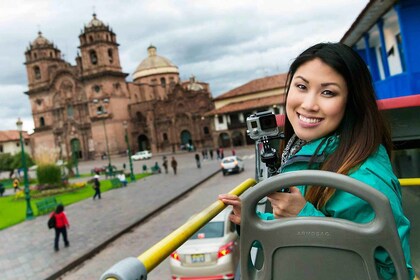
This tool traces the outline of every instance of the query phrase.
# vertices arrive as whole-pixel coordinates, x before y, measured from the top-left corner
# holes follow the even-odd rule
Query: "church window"
[[[98,60],[96,52],[93,50],[92,49],[89,53],[91,62],[94,66],[95,65],[98,63]]]
[[[34,74],[36,80],[41,79],[41,72],[39,67],[38,66],[34,66],[33,71],[34,69]]]
[[[37,53],[33,53],[35,60],[37,57]]]
[[[203,131],[205,135],[208,135],[209,133],[209,129],[207,126],[203,128]]]
[[[112,49],[108,49],[108,55],[109,61],[112,65],[113,61],[113,53]]]
[[[166,87],[166,79],[162,77],[160,80],[161,82],[162,87]]]
[[[120,89],[121,87],[120,83],[115,83],[114,86],[115,89]]]
[[[98,106],[97,109],[97,113],[96,111],[97,115],[105,114],[106,112],[105,108],[102,106]]]
[[[166,141],[168,140],[168,136],[167,133],[163,133],[163,140]]]
[[[68,106],[67,107],[67,116],[70,118],[72,118],[74,114],[73,108],[74,107],[70,105]]]
[[[39,121],[40,123],[40,127],[44,127],[45,125],[45,121],[44,117],[40,117]]]
[[[94,88],[93,88],[96,93],[97,91],[97,94],[100,90],[100,86],[98,85],[94,85]]]
[[[93,42],[93,37],[91,36],[89,36],[89,42]]]
[[[53,57],[53,53],[51,51],[49,54],[50,57]]]

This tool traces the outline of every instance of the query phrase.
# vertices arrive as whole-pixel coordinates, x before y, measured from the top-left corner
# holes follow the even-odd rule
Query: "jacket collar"
[[[339,136],[336,134],[324,137],[311,141],[306,144],[294,155],[287,160],[280,168],[280,174],[284,168],[294,163],[299,162],[305,162],[309,163],[312,160],[313,163],[320,163],[324,162],[329,155],[334,152],[338,145],[339,141]]]

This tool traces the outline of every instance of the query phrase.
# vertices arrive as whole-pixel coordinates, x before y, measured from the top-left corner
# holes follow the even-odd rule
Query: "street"
[[[98,279],[103,272],[117,262],[127,257],[136,257],[148,249],[153,245],[180,226],[185,223],[190,216],[202,210],[218,199],[217,194],[228,192],[248,178],[253,178],[254,174],[254,158],[253,149],[237,151],[239,156],[244,155],[245,167],[245,171],[239,174],[235,174],[224,176],[220,173],[205,182],[172,205],[168,205],[166,209],[140,225],[110,244],[103,250],[79,266],[63,275],[60,279],[64,280],[77,279]],[[170,279],[168,262],[165,260],[148,275],[148,279],[155,280]]]

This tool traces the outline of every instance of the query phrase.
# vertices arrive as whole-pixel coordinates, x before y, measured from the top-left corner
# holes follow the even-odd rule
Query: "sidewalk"
[[[0,231],[0,263],[1,279],[54,279],[66,271],[77,265],[94,254],[107,244],[169,203],[216,173],[220,170],[219,162],[215,160],[204,161],[198,170],[192,160],[188,159],[192,164],[179,165],[178,175],[174,175],[171,168],[169,174],[163,174],[153,175],[129,185],[125,188],[120,188],[103,193],[101,200],[94,200],[89,199],[70,205],[65,208],[71,226],[68,232],[70,248],[64,248],[62,239],[60,242],[60,252],[53,252],[54,231],[47,228],[48,215],[41,216],[34,219]],[[104,271],[109,268],[103,267]]]

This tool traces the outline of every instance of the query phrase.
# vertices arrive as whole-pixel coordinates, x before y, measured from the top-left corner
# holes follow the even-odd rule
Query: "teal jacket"
[[[414,279],[414,272],[411,263],[409,240],[410,222],[404,215],[402,207],[401,196],[401,190],[399,182],[397,178],[393,173],[391,164],[385,148],[381,145],[376,153],[372,154],[358,169],[352,170],[349,176],[365,183],[373,187],[383,193],[389,199],[404,253],[411,278],[409,279]],[[321,211],[308,201],[297,216],[329,216],[348,220],[359,223],[366,223],[374,219],[374,212],[367,202],[351,194],[337,190],[333,196],[326,204]],[[302,170],[307,170],[309,161],[324,138],[306,144],[280,168],[280,173]],[[329,136],[318,151],[311,169],[318,169],[320,164],[337,148],[339,140],[338,136]],[[375,254],[375,258],[378,262],[378,269],[381,275],[385,279],[392,279],[395,273],[391,260],[386,252],[378,250]],[[272,213],[258,213],[261,218],[269,220],[275,219]],[[306,186],[297,186],[304,196],[306,191]]]

